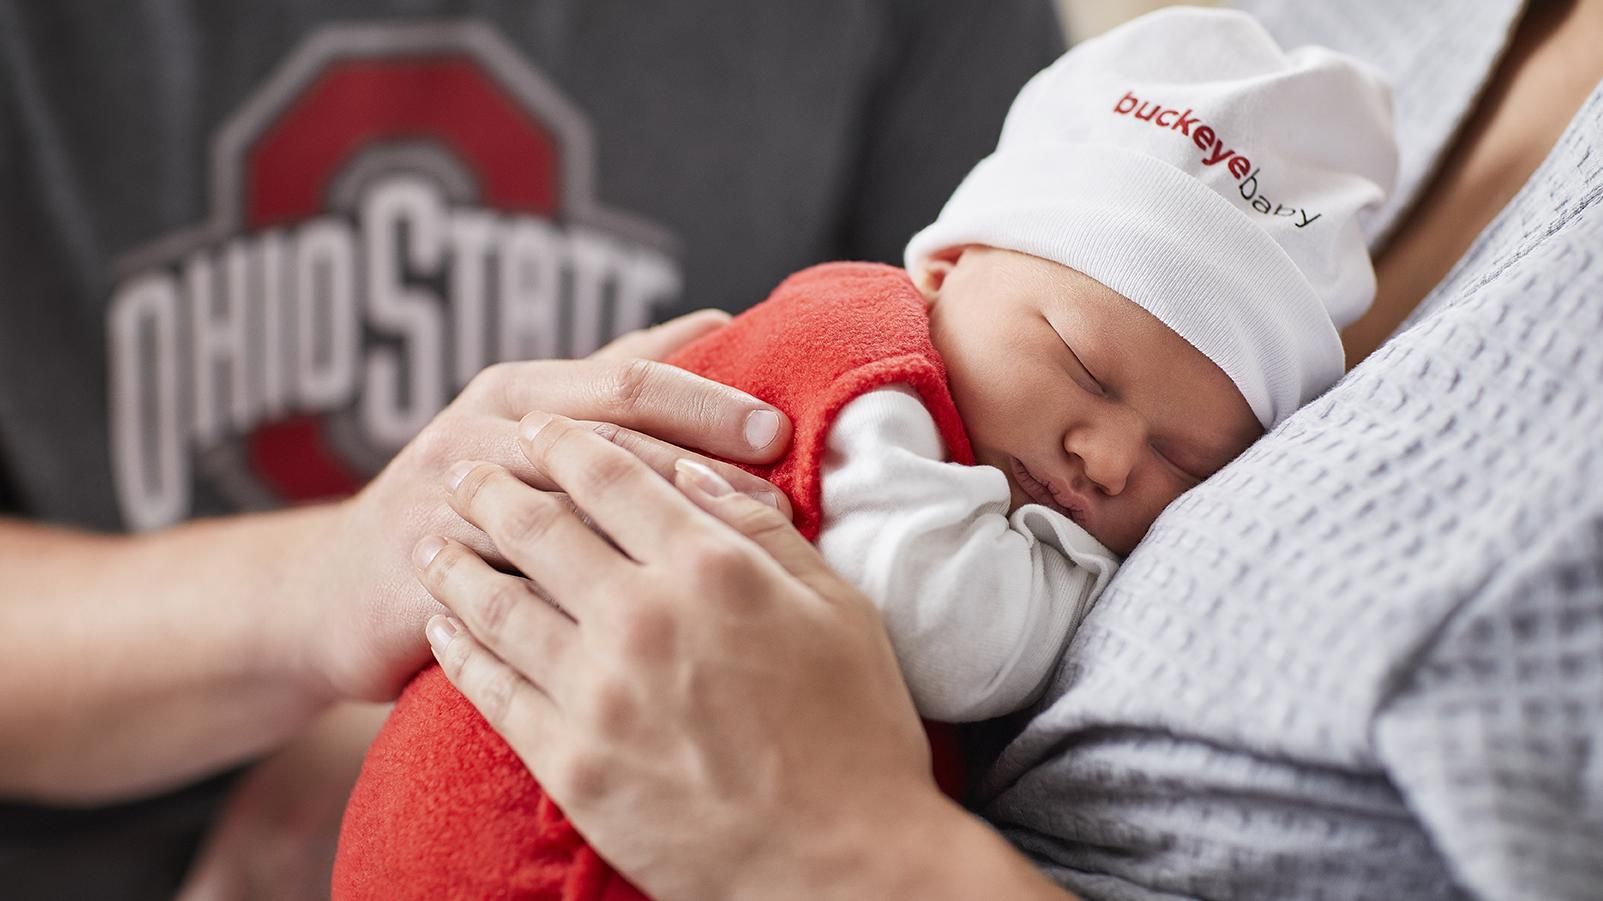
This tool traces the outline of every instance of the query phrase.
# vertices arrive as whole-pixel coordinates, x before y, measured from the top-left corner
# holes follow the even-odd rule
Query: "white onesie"
[[[1065,515],[1038,504],[1025,505],[1009,515],[1010,491],[1004,475],[994,467],[951,464],[933,418],[911,388],[894,386],[865,393],[842,408],[830,431],[822,475],[822,527],[817,546],[832,568],[867,594],[881,609],[894,650],[921,716],[943,722],[975,722],[1019,709],[1036,699],[1078,623],[1114,573],[1119,559]]]

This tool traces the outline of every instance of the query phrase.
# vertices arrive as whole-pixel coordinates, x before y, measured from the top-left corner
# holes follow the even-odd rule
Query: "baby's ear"
[[[919,271],[913,274],[916,287],[923,294],[927,305],[933,305],[937,300],[948,276],[955,268],[964,248],[959,247],[944,250],[926,259]]]

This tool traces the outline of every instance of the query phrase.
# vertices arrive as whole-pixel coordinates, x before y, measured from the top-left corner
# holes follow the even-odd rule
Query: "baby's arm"
[[[871,597],[882,610],[891,640],[919,711],[926,718],[948,722],[978,721],[1018,709],[1036,698],[1081,616],[1112,575],[1118,559],[1068,518],[1037,504],[1022,507],[1009,516],[1009,489],[1003,474],[992,467],[949,464],[935,423],[914,392],[902,385],[869,392],[846,405],[831,428],[822,480],[823,527],[817,545],[831,566]]]

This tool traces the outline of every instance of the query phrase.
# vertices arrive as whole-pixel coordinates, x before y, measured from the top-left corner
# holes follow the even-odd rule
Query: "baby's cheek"
[[[1112,549],[1122,554],[1126,554],[1143,539],[1153,524],[1167,507],[1184,493],[1191,485],[1172,478],[1164,478],[1146,486],[1140,494],[1129,498],[1131,502],[1120,519],[1121,530],[1116,543],[1104,542]]]

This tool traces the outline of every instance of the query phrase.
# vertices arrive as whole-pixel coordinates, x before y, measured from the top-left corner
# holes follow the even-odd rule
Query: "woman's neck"
[[[1521,21],[1507,53],[1489,81],[1475,109],[1418,201],[1376,259],[1377,293],[1371,309],[1342,333],[1349,368],[1355,365],[1385,341],[1457,261],[1481,231],[1529,179],[1603,75],[1603,0],[1535,0]]]

